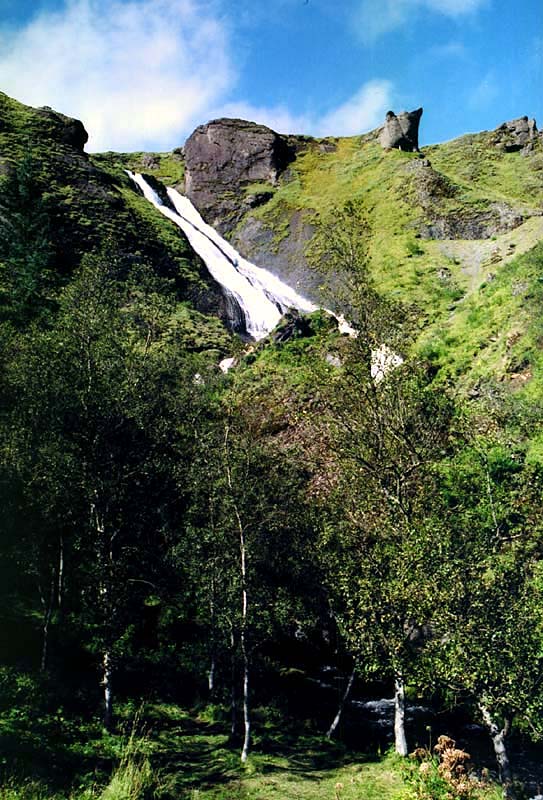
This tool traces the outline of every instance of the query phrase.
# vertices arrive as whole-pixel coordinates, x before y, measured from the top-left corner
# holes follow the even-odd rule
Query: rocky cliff
[[[295,150],[286,139],[265,126],[238,119],[218,119],[197,128],[188,139],[184,148],[186,170],[185,189],[187,195],[202,214],[219,232],[223,233],[233,228],[245,211],[267,197],[265,192],[250,192],[251,185],[262,183],[275,186],[280,176],[295,158]]]
[[[395,272],[409,273],[414,252],[419,252],[418,261],[433,260],[437,276],[447,271],[447,248],[435,247],[432,242],[464,241],[485,242],[518,229],[519,248],[532,242],[531,236],[525,237],[524,224],[540,216],[543,205],[543,185],[541,179],[542,141],[534,121],[524,117],[502,124],[494,131],[464,137],[449,143],[425,148],[425,154],[418,153],[418,131],[423,109],[396,115],[389,111],[383,127],[366,135],[342,140],[294,140],[257,125],[235,120],[219,120],[199,128],[186,142],[187,193],[203,214],[220,232],[228,234],[242,255],[272,270],[317,302],[323,302],[324,275],[308,263],[308,254],[316,226],[346,200],[357,199],[365,207],[372,232],[371,256],[374,267],[387,286]],[[465,271],[473,270],[466,255]]]
[[[313,237],[318,227],[333,225],[338,210],[353,202],[367,219],[367,249],[370,268],[381,289],[423,309],[428,325],[439,324],[455,312],[456,304],[475,293],[516,257],[543,239],[543,140],[534,121],[525,116],[502,124],[494,130],[466,136],[415,152],[420,111],[388,116],[383,127],[362,136],[326,140],[281,135],[263,126],[240,120],[219,119],[197,128],[184,147],[169,153],[102,154],[89,157],[84,152],[86,133],[82,124],[48,109],[30,109],[0,94],[0,171],[9,172],[28,146],[39,166],[38,190],[49,197],[57,265],[67,275],[83,254],[111,242],[126,258],[151,262],[158,273],[174,280],[180,298],[194,310],[226,317],[223,297],[184,238],[135,191],[124,171],[125,167],[151,176],[159,192],[168,184],[186,191],[206,220],[227,236],[242,255],[275,273],[314,302],[333,305],[328,289],[341,287],[347,275],[328,275],[324,258],[317,269],[310,256]],[[398,126],[410,147],[398,148],[392,134]]]

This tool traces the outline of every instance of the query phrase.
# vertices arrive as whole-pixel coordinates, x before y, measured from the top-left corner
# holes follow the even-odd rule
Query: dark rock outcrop
[[[527,217],[520,211],[512,208],[504,203],[493,203],[486,211],[470,211],[469,209],[453,211],[443,215],[437,215],[430,221],[420,226],[419,231],[422,238],[433,239],[456,239],[473,240],[488,239],[493,236],[513,230],[524,222]]]
[[[36,109],[36,113],[46,117],[52,125],[53,131],[53,137],[58,139],[62,143],[72,147],[79,152],[83,153],[84,147],[88,140],[88,134],[81,121],[67,116],[46,106],[41,108]]]
[[[271,338],[274,343],[283,343],[295,338],[303,338],[313,336],[314,334],[310,319],[295,309],[291,309],[285,313],[275,330],[271,333]]]
[[[232,229],[247,209],[244,205],[242,195],[244,188],[255,182],[275,185],[280,175],[295,158],[294,148],[281,136],[265,126],[238,119],[217,119],[197,128],[188,139],[184,148],[186,171],[186,193],[205,219],[223,234]]]
[[[495,137],[494,141],[495,145],[508,152],[524,151],[529,152],[533,147],[538,138],[538,131],[535,119],[530,119],[526,116],[505,122],[495,130]]]
[[[381,146],[385,149],[399,149],[410,152],[418,152],[419,148],[418,137],[420,120],[423,112],[422,107],[411,112],[403,112],[397,115],[392,111],[387,112],[385,123],[381,131],[379,139]]]

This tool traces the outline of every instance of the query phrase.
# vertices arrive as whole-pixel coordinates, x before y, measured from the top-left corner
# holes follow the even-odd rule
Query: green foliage
[[[132,722],[132,727],[127,738],[122,743],[119,761],[107,785],[100,794],[100,800],[143,800],[147,797],[152,797],[156,782],[148,755],[149,745],[147,738],[141,735],[138,729],[141,714],[137,714]]]
[[[403,800],[481,800],[495,796],[494,789],[487,781],[483,781],[474,774],[470,755],[457,747],[455,741],[446,736],[440,736],[433,752],[425,748],[417,748],[410,756],[409,760],[402,765],[402,772],[409,789],[402,794]]]
[[[29,319],[45,311],[55,280],[51,267],[53,251],[47,207],[40,191],[36,161],[29,150],[24,157],[0,184],[0,310],[4,317],[12,320],[18,325],[26,324]]]
[[[306,336],[255,345],[226,378],[215,367],[220,355],[240,350],[220,324],[194,309],[216,307],[217,298],[183,236],[134,191],[123,169],[145,169],[171,184],[184,179],[181,154],[106,154],[88,159],[58,140],[60,121],[0,97],[2,159],[9,160],[0,209],[2,300],[0,407],[1,592],[6,666],[0,670],[0,736],[11,770],[4,797],[49,797],[58,791],[80,798],[223,797],[392,798],[402,789],[395,760],[365,759],[288,725],[283,712],[255,709],[254,754],[240,772],[236,739],[227,740],[225,698],[239,706],[241,667],[249,665],[255,701],[266,700],[284,678],[299,687],[311,670],[347,651],[358,656],[359,680],[378,675],[389,687],[393,676],[419,690],[457,698],[507,733],[513,717],[534,736],[541,736],[542,571],[541,566],[541,250],[511,258],[538,235],[538,219],[492,242],[438,242],[416,238],[428,215],[486,213],[496,200],[518,205],[525,212],[540,195],[532,180],[536,153],[522,159],[498,152],[487,134],[431,149],[440,189],[433,210],[422,201],[417,155],[383,152],[371,138],[339,140],[333,153],[311,141],[278,186],[252,185],[246,191],[268,201],[250,212],[282,237],[299,211],[316,232],[307,254],[330,285],[331,301],[359,329],[358,339],[343,338],[323,311],[310,316]],[[102,729],[98,714],[106,682],[117,704],[117,720],[132,713],[137,697],[180,698],[205,710],[191,716],[170,705],[155,706],[148,737],[136,725],[127,739]],[[425,769],[410,770],[409,798],[488,796],[490,788],[453,786],[430,754],[424,754]],[[488,403],[483,410],[468,416],[452,398],[459,386]],[[39,133],[39,142],[22,154],[20,127]],[[379,350],[387,368],[374,369]],[[282,704],[298,699],[291,687]],[[505,376],[499,387],[489,375]]]

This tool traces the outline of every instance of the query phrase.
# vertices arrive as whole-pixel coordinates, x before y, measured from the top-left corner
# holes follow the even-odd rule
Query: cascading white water
[[[193,248],[204,261],[210,273],[239,307],[243,316],[246,332],[256,340],[262,339],[275,327],[284,313],[291,307],[306,313],[314,312],[318,307],[298,293],[271,273],[243,259],[239,253],[210,226],[206,224],[188,198],[181,195],[174,189],[168,187],[167,192],[175,211],[166,206],[141,174],[135,174],[127,170],[127,174],[141,189],[145,197],[161,212],[182,229]]]
[[[283,315],[290,307],[302,312],[309,313],[318,310],[317,306],[302,296],[266,269],[256,266],[245,259],[203,219],[187,197],[180,195],[174,188],[167,188],[168,197],[176,211],[166,205],[141,174],[126,170],[127,174],[141,189],[145,197],[162,213],[182,229],[194,250],[204,261],[211,275],[221,285],[227,297],[233,300],[243,316],[245,331],[256,340],[262,339],[276,326]],[[403,359],[384,345],[372,352],[371,374],[376,382],[382,380],[388,371],[402,363]],[[356,337],[357,333],[346,321],[343,315],[336,315],[330,310],[322,308],[337,320],[339,332]],[[226,373],[236,360],[229,357],[221,362],[220,367]]]

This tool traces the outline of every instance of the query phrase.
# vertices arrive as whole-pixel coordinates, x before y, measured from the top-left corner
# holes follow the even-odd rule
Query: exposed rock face
[[[245,211],[242,194],[244,187],[256,182],[275,184],[279,176],[295,158],[294,148],[281,136],[265,126],[237,119],[218,119],[197,128],[186,142],[184,149],[186,169],[186,193],[205,219],[223,234],[234,227]]]
[[[411,152],[419,151],[418,136],[420,120],[423,112],[422,107],[411,112],[403,112],[397,115],[392,111],[387,112],[385,123],[380,134],[380,140],[381,146],[385,149],[399,149]]]
[[[48,107],[36,108],[36,113],[48,118],[53,124],[56,137],[63,143],[82,153],[85,145],[88,140],[88,134],[84,127],[83,123],[79,120],[68,117]]]
[[[458,193],[458,188],[452,183],[448,177],[437,171],[433,167],[429,159],[425,158],[411,161],[406,168],[406,172],[413,182],[416,196],[418,203],[426,210],[431,212],[435,209],[436,205],[440,203],[445,199],[454,197]]]
[[[524,151],[529,152],[533,147],[538,138],[538,132],[535,119],[529,119],[525,116],[520,118],[505,122],[495,130],[496,135],[495,144],[501,147],[507,152]]]
[[[416,202],[424,212],[425,220],[418,227],[418,231],[422,238],[437,239],[457,239],[472,240],[487,239],[493,236],[510,231],[522,224],[530,214],[525,210],[516,209],[503,202],[490,203],[485,210],[462,208],[459,203],[453,202],[459,193],[459,187],[452,183],[448,177],[435,170],[428,159],[418,159],[408,164],[405,171],[412,183]]]
[[[316,269],[310,268],[307,261],[306,250],[316,230],[308,215],[299,210],[283,218],[285,236],[277,237],[275,225],[268,226],[259,217],[247,216],[237,228],[231,240],[234,247],[248,259],[268,269],[305,296],[318,304],[326,302],[319,291],[319,287],[325,282],[323,277]]]
[[[445,215],[436,215],[434,219],[426,224],[421,225],[419,231],[422,238],[435,239],[453,239],[476,240],[488,239],[493,236],[511,231],[523,223],[527,217],[520,211],[515,209],[504,203],[493,203],[486,211],[476,211],[464,210],[452,211]]]

